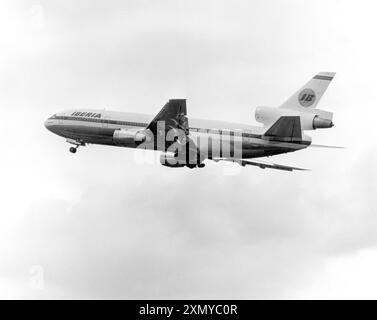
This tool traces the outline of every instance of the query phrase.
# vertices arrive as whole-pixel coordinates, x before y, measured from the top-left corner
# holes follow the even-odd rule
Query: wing
[[[152,132],[155,140],[155,145],[157,150],[165,151],[174,143],[178,141],[180,143],[184,141],[189,133],[189,128],[187,116],[186,99],[170,99],[164,106],[161,110],[157,115],[146,128]]]
[[[158,122],[164,122],[167,131],[170,129],[180,129],[184,131],[188,135],[188,128],[189,128],[188,124],[186,103],[186,99],[170,99],[164,106],[161,110],[148,126],[147,129],[150,129],[155,135],[158,131]]]
[[[314,144],[310,144],[309,147],[325,148],[336,149],[346,149],[346,147],[340,146],[324,145]]]
[[[298,170],[301,171],[307,171],[308,169],[301,168],[288,166],[276,164],[274,163],[268,163],[260,161],[252,161],[243,159],[223,158],[212,159],[215,161],[225,161],[237,163],[242,166],[250,165],[260,167],[258,168],[265,169],[265,168],[274,169],[288,171]]]

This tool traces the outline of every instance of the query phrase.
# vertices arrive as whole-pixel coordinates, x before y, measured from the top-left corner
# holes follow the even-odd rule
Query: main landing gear
[[[198,168],[204,168],[205,166],[205,164],[204,163],[200,163],[196,165],[194,164],[187,164],[186,166],[191,169]]]

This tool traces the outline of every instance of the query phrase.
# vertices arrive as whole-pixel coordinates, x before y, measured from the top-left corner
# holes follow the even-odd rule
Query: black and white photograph
[[[0,300],[144,300],[138,316],[158,314],[173,318],[173,314],[237,315],[237,300],[377,300],[377,133],[377,79],[377,2],[370,0],[263,0],[14,0],[1,0],[0,5],[0,129],[1,133]],[[222,300],[230,303],[193,306],[186,310],[147,304],[153,300],[211,301]]]

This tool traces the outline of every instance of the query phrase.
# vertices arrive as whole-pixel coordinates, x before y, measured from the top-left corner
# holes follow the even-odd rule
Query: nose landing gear
[[[77,150],[80,146],[84,146],[86,145],[84,141],[71,139],[67,139],[66,142],[75,145],[71,147],[70,146],[69,151],[74,154],[78,151]]]
[[[69,151],[74,154],[78,151],[77,150],[78,146],[76,147],[70,147]]]

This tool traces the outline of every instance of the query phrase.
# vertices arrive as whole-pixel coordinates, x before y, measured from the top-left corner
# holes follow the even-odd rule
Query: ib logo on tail
[[[315,102],[316,98],[315,92],[311,89],[307,88],[303,90],[302,90],[299,95],[298,100],[301,106],[305,107],[309,107]]]

